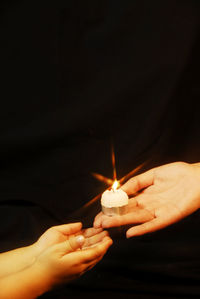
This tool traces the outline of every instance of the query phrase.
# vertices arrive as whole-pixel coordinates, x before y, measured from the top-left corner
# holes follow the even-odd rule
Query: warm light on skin
[[[120,184],[117,180],[115,180],[112,186],[112,190],[115,191],[119,188]]]

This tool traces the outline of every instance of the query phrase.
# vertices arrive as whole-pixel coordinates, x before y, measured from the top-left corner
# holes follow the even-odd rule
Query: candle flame
[[[118,181],[117,181],[119,185],[118,186],[118,187],[122,185],[127,181],[133,176],[135,175],[150,162],[152,161],[150,160],[146,160],[146,161],[142,163],[135,168],[130,172],[123,177]],[[92,173],[93,176],[100,181],[104,182],[105,183],[110,186],[115,183],[116,185],[115,180],[113,183],[113,179],[111,179],[107,178],[102,175],[96,173]],[[83,213],[84,209],[86,209],[93,205],[96,201],[100,199],[101,195],[101,193],[100,193],[88,202],[82,207],[80,209],[80,214]],[[109,186],[109,188],[107,190],[111,188]]]
[[[120,184],[119,181],[115,180],[112,186],[112,190],[115,191],[119,188]]]

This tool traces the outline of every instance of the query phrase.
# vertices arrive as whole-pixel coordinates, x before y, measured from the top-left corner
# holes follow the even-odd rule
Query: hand
[[[46,292],[56,285],[64,282],[68,282],[78,277],[91,268],[102,258],[112,243],[112,240],[108,237],[108,233],[99,229],[91,228],[83,230],[80,222],[52,227],[41,236],[37,242],[32,245],[7,252],[1,254],[0,273],[3,267],[3,269],[0,281],[0,288],[1,298],[34,299]]]
[[[54,226],[50,228],[45,232],[44,233],[33,246],[35,247],[35,255],[37,255],[41,254],[44,250],[53,245],[66,241],[70,238],[79,234],[80,235],[84,235],[85,239],[83,246],[88,246],[89,243],[93,244],[98,242],[98,241],[102,234],[104,235],[107,232],[102,232],[101,228],[98,229],[90,228],[82,230],[82,223],[78,222],[77,223],[73,223],[56,226]]]
[[[102,229],[88,228],[90,229],[81,230],[81,223],[75,223],[51,228],[41,236],[37,243],[37,245],[41,252],[37,257],[35,262],[32,267],[37,274],[46,286],[46,290],[53,286],[64,282],[68,282],[78,277],[96,265],[96,263],[100,261],[112,243],[112,241],[106,231],[102,231]]]
[[[106,216],[101,213],[96,216],[94,223],[95,228],[101,227],[106,228],[130,224],[134,226],[127,230],[126,237],[131,237],[146,234],[161,229],[178,221],[196,211],[200,206],[200,163],[192,164],[177,162],[157,167],[132,178],[123,185],[122,188],[130,197],[128,208],[128,212],[127,215],[110,217]],[[139,191],[139,195],[135,193]]]

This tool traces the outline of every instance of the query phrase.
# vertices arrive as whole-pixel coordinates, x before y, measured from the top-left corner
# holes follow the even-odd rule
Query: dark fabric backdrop
[[[85,226],[91,225],[95,215],[99,210],[99,200],[83,210],[82,206],[104,190],[106,186],[92,177],[91,173],[96,172],[112,178],[111,146],[113,142],[116,155],[117,177],[121,178],[141,163],[148,161],[141,171],[160,164],[174,161],[199,162],[200,139],[199,134],[200,126],[199,113],[200,109],[199,60],[200,52],[199,29],[200,5],[198,1],[191,0],[179,1],[140,0],[128,1],[111,0],[85,1],[68,1],[66,6],[39,8],[21,1],[3,1],[1,7],[0,38],[1,42],[0,53],[1,89],[0,114],[0,212],[1,216],[0,249],[3,251],[32,243],[50,226],[71,221],[82,220]],[[42,298],[83,298],[105,297],[164,298],[200,298],[200,234],[198,229],[200,220],[199,211],[184,220],[161,231],[145,236],[126,240],[122,231],[111,231],[115,242],[101,263],[94,269],[72,284],[46,294]]]

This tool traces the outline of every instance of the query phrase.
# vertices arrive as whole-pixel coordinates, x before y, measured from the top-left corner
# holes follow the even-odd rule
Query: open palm
[[[135,225],[127,231],[127,237],[130,237],[155,231],[161,229],[178,221],[196,211],[200,206],[200,164],[190,164],[181,162],[177,162],[157,167],[152,169],[144,173],[132,178],[123,185],[122,188],[130,197],[128,208],[128,212],[127,215],[110,217],[106,216],[101,213],[96,216],[94,223],[94,227],[111,227],[129,224]]]

